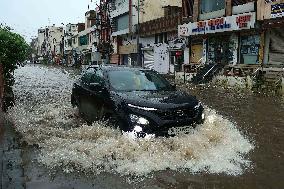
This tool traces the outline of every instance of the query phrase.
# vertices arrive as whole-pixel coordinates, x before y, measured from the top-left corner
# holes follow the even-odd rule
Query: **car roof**
[[[104,71],[112,71],[116,70],[118,71],[122,70],[120,71],[127,70],[145,70],[150,71],[150,69],[148,69],[140,67],[133,67],[122,65],[91,65],[93,66],[89,66],[87,69],[87,70],[90,69],[95,68],[93,69],[98,69],[98,68],[103,70]]]

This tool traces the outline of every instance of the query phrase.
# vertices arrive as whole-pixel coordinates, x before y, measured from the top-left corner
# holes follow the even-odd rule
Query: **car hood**
[[[136,106],[151,108],[164,109],[176,108],[187,107],[193,107],[197,105],[198,104],[198,100],[194,97],[184,92],[176,91],[136,91],[132,92],[114,92],[113,94],[116,98],[120,98],[121,99],[123,103],[130,104]]]

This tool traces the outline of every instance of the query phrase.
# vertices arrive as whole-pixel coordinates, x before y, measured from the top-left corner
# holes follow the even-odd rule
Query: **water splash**
[[[169,169],[178,171],[185,170],[194,173],[200,172],[215,173],[224,173],[230,175],[238,175],[243,173],[246,168],[250,168],[251,163],[247,157],[248,153],[254,148],[253,144],[237,129],[235,124],[219,115],[213,110],[206,108],[206,112],[207,118],[204,124],[197,126],[190,134],[171,138],[163,138],[133,139],[128,132],[123,134],[120,131],[107,127],[105,123],[97,122],[90,126],[84,124],[82,120],[78,119],[76,115],[76,109],[71,108],[70,99],[71,88],[74,80],[70,75],[55,68],[37,67],[28,66],[17,70],[15,74],[16,78],[15,91],[17,105],[10,112],[11,117],[13,117],[17,131],[22,134],[22,140],[31,145],[38,145],[41,151],[38,161],[44,165],[51,169],[61,169],[67,173],[77,171],[86,173],[97,174],[103,172],[118,173],[122,175],[145,176],[153,172]]]

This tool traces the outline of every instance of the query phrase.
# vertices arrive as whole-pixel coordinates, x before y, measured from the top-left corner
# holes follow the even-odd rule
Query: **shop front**
[[[131,45],[127,45],[119,46],[119,52],[121,59],[120,61],[122,65],[137,66],[138,66],[137,63],[138,62],[137,59],[138,56],[137,51],[137,45],[135,44],[129,44]]]
[[[259,1],[257,2],[258,6],[258,19],[260,22],[262,26],[262,28],[265,32],[265,36],[264,59],[264,65],[268,64],[274,67],[275,66],[284,65],[284,9],[284,0],[275,0],[271,1]]]
[[[190,45],[190,64],[198,64],[202,63],[211,64],[233,65],[240,64],[259,64],[260,33],[255,31],[255,22],[256,16],[255,12],[251,12],[230,16],[207,20],[179,26],[179,35],[183,37],[189,37],[191,42]]]
[[[277,65],[284,64],[284,30],[284,26],[282,27],[270,29],[270,37],[269,54],[269,64],[272,64]]]
[[[260,62],[259,57],[260,59],[259,52],[260,54],[261,42],[260,37],[262,37],[258,34],[247,35],[245,33],[240,36],[240,58],[239,63],[242,64],[259,64]]]
[[[170,71],[171,73],[178,72],[182,71],[182,66],[184,62],[184,54],[182,50],[178,49],[170,49]]]
[[[190,55],[190,63],[193,64],[198,64],[202,63],[203,53],[203,38],[195,38],[191,40],[191,54],[189,51]]]

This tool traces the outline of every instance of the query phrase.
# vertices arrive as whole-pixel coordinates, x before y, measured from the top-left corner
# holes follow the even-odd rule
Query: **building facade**
[[[189,57],[185,60],[185,64],[208,64],[213,63],[236,66],[241,65],[259,65],[263,63],[263,44],[264,36],[262,30],[256,22],[256,1],[246,0],[241,1],[237,0],[183,0],[183,19],[186,23],[179,26],[179,36],[186,39],[187,43],[185,52],[188,53],[185,57]]]
[[[102,61],[105,65],[106,64],[110,62],[110,55],[112,54],[113,50],[113,48],[111,38],[111,34],[112,30],[111,28],[110,9],[111,5],[108,0],[100,0],[100,3],[96,10],[97,12],[97,20],[96,24],[97,28],[98,40],[99,41],[96,47],[98,52],[101,54]]]
[[[141,59],[138,53],[139,49],[138,44],[139,42],[137,38],[137,34],[138,12],[139,6],[138,1],[130,0],[109,0],[110,8],[110,15],[112,32],[111,37],[113,52],[110,59],[110,63],[116,64],[131,65],[137,66],[141,64]]]
[[[64,58],[65,62],[67,65],[71,65],[72,63],[72,52],[73,48],[72,43],[72,38],[77,35],[78,35],[78,24],[72,24],[70,23],[66,25],[64,31]]]
[[[276,67],[284,64],[284,32],[283,34],[284,28],[284,0],[263,0],[257,2],[257,6],[258,10],[257,19],[260,23],[262,27],[264,34],[265,38],[264,41],[264,45],[265,47],[263,57],[264,63],[265,65],[276,66]]]
[[[182,5],[181,1],[160,1],[154,2],[149,0],[145,0],[141,6],[141,10],[139,22],[139,33],[141,45],[142,62],[144,67],[153,69],[161,73],[172,73],[180,68],[184,61],[183,50],[185,42],[178,37],[178,25],[181,24],[182,18],[181,14],[182,12]]]
[[[98,42],[99,36],[98,38],[99,31],[98,33],[96,22],[97,24],[97,12],[93,10],[91,10],[85,13],[85,30],[79,32],[78,35],[78,50],[76,51],[80,52],[83,59],[83,64],[100,64],[101,62],[101,54],[98,52],[97,47],[99,40]]]
[[[51,56],[54,62],[59,63],[62,57],[63,53],[64,32],[63,27],[58,27],[54,25],[48,27],[48,33],[47,37],[48,41],[48,51],[49,56]]]

